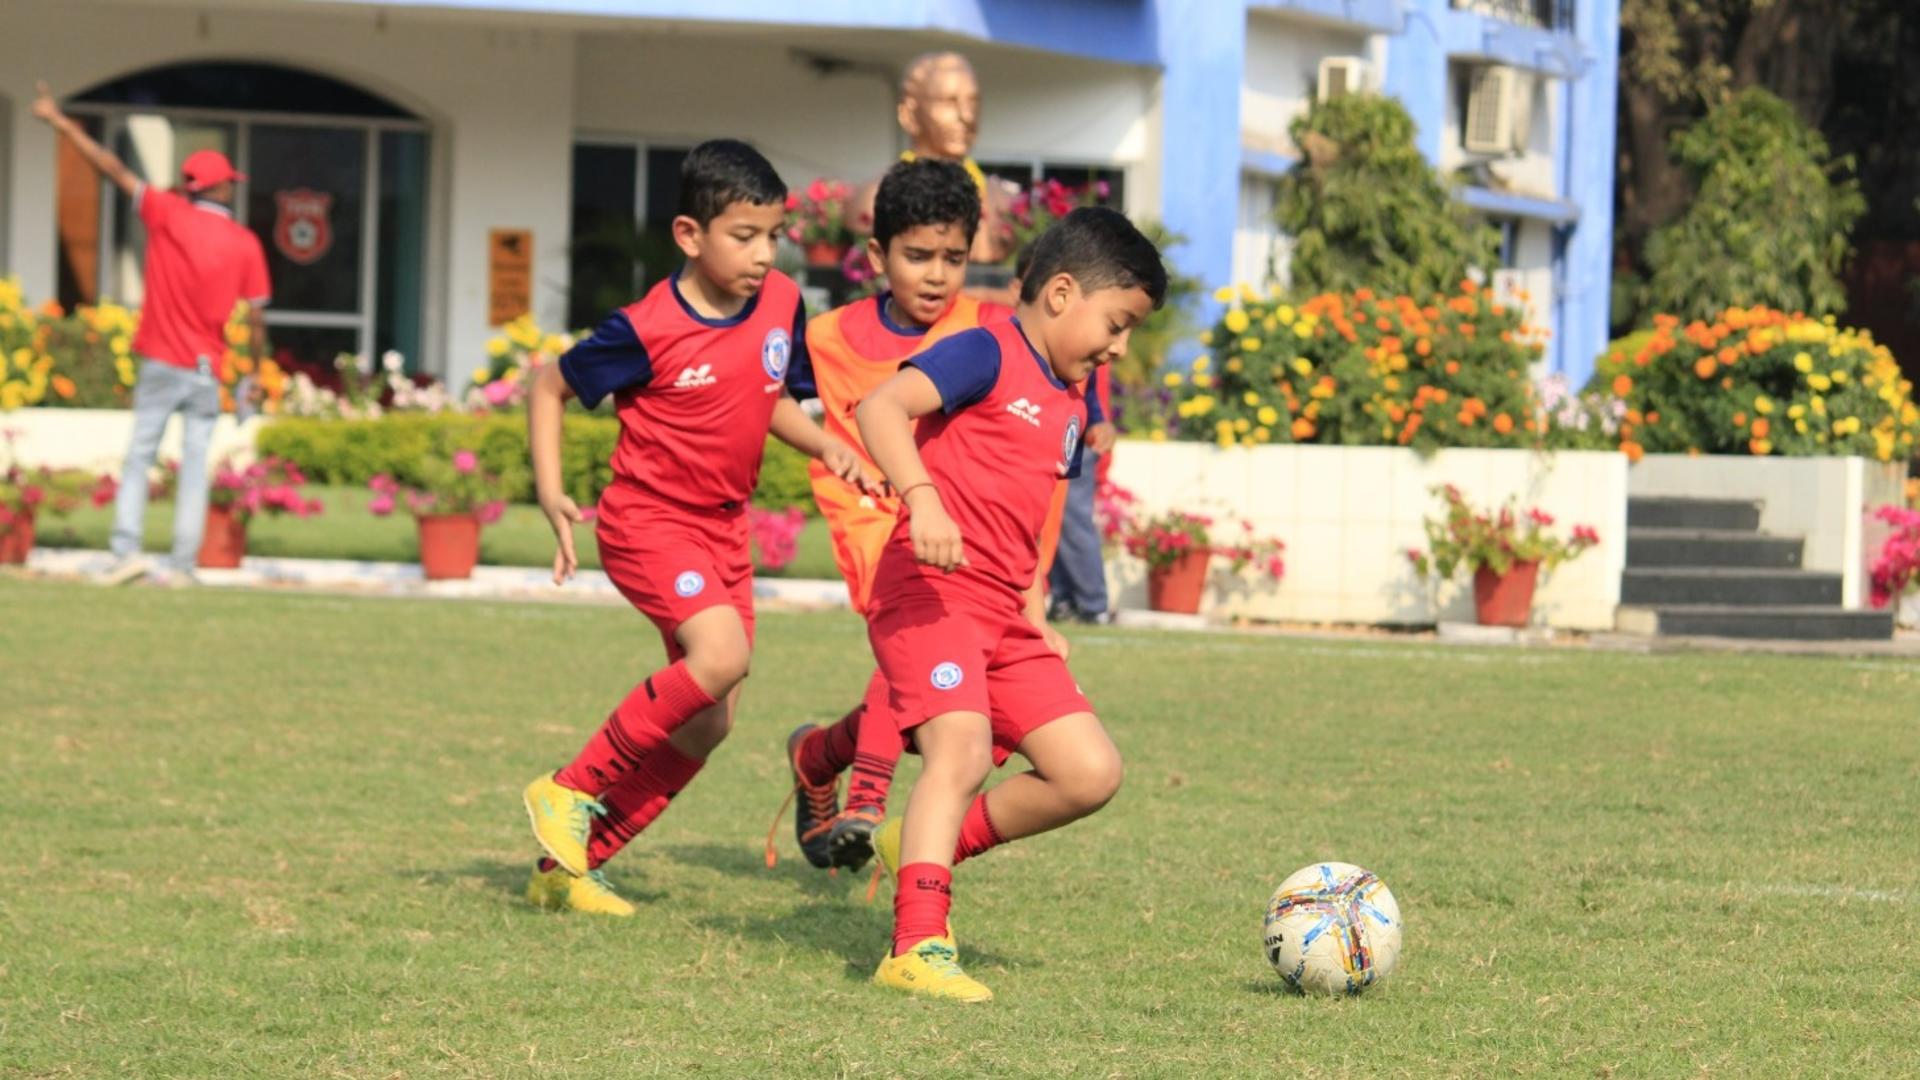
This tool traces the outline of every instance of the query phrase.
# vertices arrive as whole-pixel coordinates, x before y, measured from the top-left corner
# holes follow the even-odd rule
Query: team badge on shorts
[[[1078,444],[1081,428],[1081,419],[1077,416],[1069,416],[1063,439],[1062,456],[1059,467],[1063,476],[1071,467],[1075,450]]]
[[[783,380],[788,369],[791,350],[791,339],[789,333],[784,329],[777,327],[769,331],[763,342],[761,353],[763,368],[770,379]]]
[[[935,688],[943,691],[952,689],[960,685],[963,679],[963,672],[959,665],[951,661],[941,663],[934,668],[931,674],[931,683]]]
[[[689,570],[682,573],[675,579],[674,586],[675,591],[681,598],[690,598],[702,592],[705,586],[704,577],[698,572]]]

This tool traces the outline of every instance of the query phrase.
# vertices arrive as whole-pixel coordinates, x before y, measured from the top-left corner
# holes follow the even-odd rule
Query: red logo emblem
[[[274,229],[275,246],[284,257],[297,264],[310,265],[322,258],[330,249],[333,238],[329,222],[333,195],[303,188],[275,193],[277,213]]]

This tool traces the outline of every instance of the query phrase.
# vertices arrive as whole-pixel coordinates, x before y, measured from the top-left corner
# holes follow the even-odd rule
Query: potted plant
[[[767,510],[749,506],[748,513],[749,528],[756,570],[777,573],[790,564],[797,554],[798,537],[805,524],[805,516],[798,507],[789,507],[783,510]]]
[[[817,178],[802,193],[789,193],[786,207],[794,216],[788,230],[789,239],[803,247],[807,265],[824,267],[839,266],[853,243],[854,233],[847,218],[852,191],[848,183]]]
[[[1205,588],[1209,563],[1212,553],[1208,531],[1213,519],[1183,511],[1172,510],[1148,518],[1135,524],[1125,537],[1126,551],[1148,564],[1149,605],[1152,610],[1197,615]]]
[[[246,534],[249,523],[256,514],[290,514],[303,518],[323,511],[321,502],[304,498],[300,491],[306,480],[294,463],[270,456],[241,468],[225,460],[218,466],[211,484],[205,531],[196,564],[203,568],[239,568],[246,551]]]
[[[1431,490],[1444,504],[1444,515],[1424,521],[1430,550],[1410,549],[1407,555],[1420,576],[1451,579],[1462,567],[1473,572],[1476,619],[1481,625],[1519,627],[1527,624],[1540,571],[1549,571],[1600,543],[1598,535],[1590,526],[1575,526],[1565,541],[1547,532],[1555,519],[1536,508],[1518,512],[1511,498],[1496,511],[1479,511],[1470,505],[1456,486],[1446,485]]]
[[[367,508],[378,517],[393,513],[401,499],[417,523],[422,571],[427,580],[467,579],[478,561],[480,529],[501,519],[509,483],[500,476],[482,471],[474,451],[460,448],[445,459],[433,458],[421,464],[418,484],[402,485],[385,473],[374,476],[368,484],[374,494]]]
[[[76,469],[55,470],[44,467],[30,471],[15,465],[0,477],[0,564],[20,565],[25,563],[35,543],[37,520],[43,516],[63,518],[88,499],[97,507],[112,501],[114,489],[110,478],[98,477]]]
[[[1920,510],[1888,504],[1873,510],[1873,517],[1885,523],[1890,529],[1870,570],[1870,601],[1876,609],[1900,604],[1905,596],[1920,587]],[[1896,607],[1896,619],[1902,616],[1902,610]]]

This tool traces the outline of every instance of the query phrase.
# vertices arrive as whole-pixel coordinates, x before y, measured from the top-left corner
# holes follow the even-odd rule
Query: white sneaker
[[[148,559],[141,555],[136,554],[118,558],[108,567],[93,577],[96,583],[105,586],[120,586],[151,574],[153,568]]]
[[[192,569],[181,569],[165,566],[152,568],[147,572],[146,579],[147,584],[162,588],[185,588],[200,585],[200,580]]]

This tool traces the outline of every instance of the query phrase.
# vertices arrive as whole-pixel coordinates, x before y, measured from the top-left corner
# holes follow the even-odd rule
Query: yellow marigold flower
[[[1213,335],[1211,329],[1201,331],[1197,340],[1204,345],[1211,345],[1213,342]]]
[[[1242,399],[1244,404],[1250,407],[1258,406],[1261,400],[1258,394],[1249,390],[1244,393]]]
[[[1844,384],[1848,378],[1848,373],[1842,369],[1834,369],[1828,374],[1833,384],[1838,385]]]
[[[1192,370],[1196,372],[1206,372],[1211,367],[1211,360],[1209,356],[1202,354],[1194,358],[1192,365]]]
[[[1276,313],[1279,320],[1284,323],[1292,323],[1295,318],[1295,309],[1290,305],[1284,304],[1277,308]]]
[[[1311,324],[1304,320],[1294,325],[1293,331],[1298,338],[1305,339],[1311,337],[1312,332],[1312,328]]]
[[[487,351],[489,356],[496,359],[503,358],[510,350],[511,346],[507,338],[496,336],[489,339],[487,346]]]
[[[1756,412],[1763,415],[1769,414],[1773,411],[1774,405],[1765,395],[1759,395],[1754,400],[1754,407]]]
[[[1770,454],[1772,447],[1770,440],[1764,439],[1757,439],[1750,442],[1750,449],[1753,454],[1757,456],[1764,456]]]
[[[1213,380],[1211,376],[1204,372],[1197,372],[1192,379],[1194,385],[1203,388],[1208,388],[1212,386]]]
[[[1384,389],[1390,392],[1398,392],[1401,388],[1401,381],[1396,377],[1389,376],[1382,381],[1382,385]]]
[[[1176,371],[1168,371],[1163,376],[1163,385],[1169,388],[1174,388],[1180,386],[1184,380],[1182,374]]]
[[[25,347],[15,348],[12,356],[15,366],[22,371],[28,370],[33,363],[34,355],[31,349]]]
[[[1257,443],[1264,443],[1270,441],[1271,435],[1270,427],[1265,426],[1259,426],[1254,429],[1253,437]]]
[[[1238,307],[1225,313],[1222,321],[1224,326],[1234,335],[1244,334],[1250,326],[1250,321],[1246,312]]]
[[[1270,315],[1263,319],[1261,325],[1264,330],[1271,333],[1278,329],[1279,325],[1279,321],[1274,316]]]
[[[547,334],[542,343],[542,351],[555,356],[565,353],[571,346],[569,339],[563,335],[555,334]]]
[[[1796,419],[1794,422],[1795,431],[1801,434],[1806,434],[1809,429],[1807,422],[1803,419]]]
[[[1263,428],[1277,424],[1279,417],[1277,410],[1270,406],[1261,406],[1256,415]]]
[[[1246,418],[1239,418],[1234,420],[1232,424],[1233,430],[1239,433],[1245,433],[1251,430],[1251,424]]]
[[[1239,373],[1243,371],[1244,365],[1241,359],[1236,357],[1228,359],[1224,365],[1225,370],[1230,373]]]
[[[1259,338],[1250,336],[1242,339],[1240,345],[1243,351],[1248,352],[1255,352],[1260,348],[1262,343]]]
[[[1310,374],[1313,369],[1312,363],[1304,357],[1295,357],[1289,364],[1295,372],[1302,376]]]
[[[491,377],[489,369],[483,366],[474,368],[471,377],[471,381],[476,385],[484,385],[488,383]]]
[[[1810,400],[1810,406],[1814,414],[1820,416],[1824,416],[1827,414],[1825,398],[1815,394]]]
[[[1167,437],[1164,430],[1155,428],[1149,435],[1149,441],[1154,442],[1165,442]]]
[[[1794,368],[1803,374],[1812,372],[1813,362],[1811,355],[1804,351],[1796,353],[1793,359]]]
[[[1215,290],[1213,297],[1216,302],[1223,304],[1231,303],[1237,297],[1237,291],[1233,286],[1223,285]]]
[[[1830,389],[1832,385],[1831,381],[1827,376],[1815,374],[1808,377],[1808,383],[1816,390],[1824,393]]]

